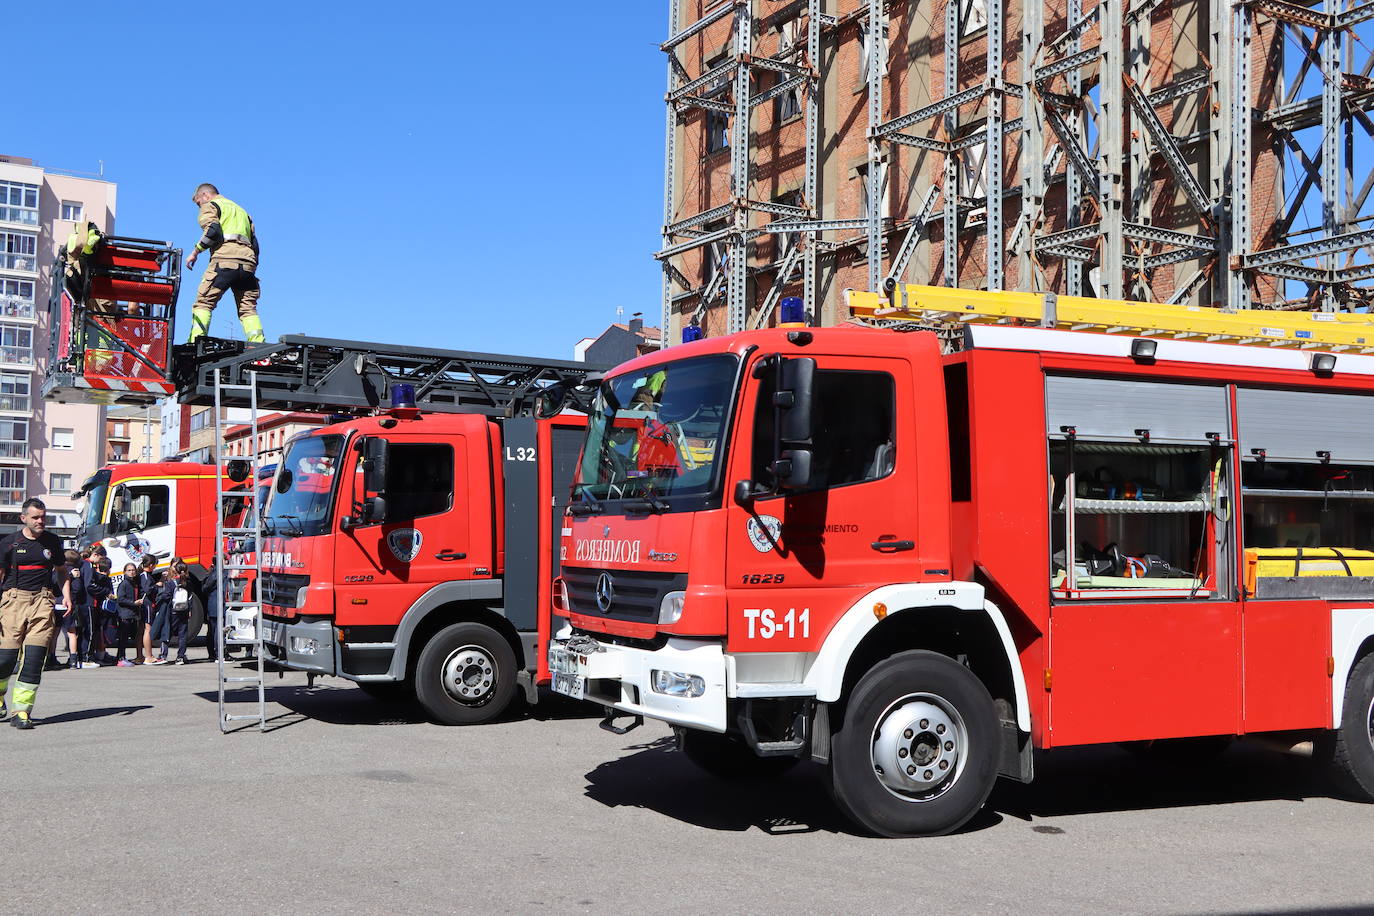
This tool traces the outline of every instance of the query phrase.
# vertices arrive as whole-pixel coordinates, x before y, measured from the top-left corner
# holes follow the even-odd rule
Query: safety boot
[[[34,728],[34,723],[27,711],[16,711],[11,721],[11,725],[16,728],[22,730],[26,730]]]

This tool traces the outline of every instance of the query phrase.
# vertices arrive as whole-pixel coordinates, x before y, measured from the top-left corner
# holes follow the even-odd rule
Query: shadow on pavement
[[[1006,818],[1023,821],[1083,814],[1278,800],[1300,801],[1334,796],[1323,771],[1311,761],[1240,744],[1213,756],[1183,761],[1130,751],[1116,746],[1066,749],[1036,756],[1036,781],[1027,785],[999,779],[984,809],[957,832],[962,834],[994,827]],[[609,807],[630,806],[643,808],[707,829],[738,831],[754,828],[774,835],[823,831],[863,834],[842,816],[830,799],[823,768],[804,762],[780,778],[728,781],[706,774],[674,749],[674,739],[667,738],[628,747],[629,755],[601,764],[587,774],[586,796]],[[1068,832],[1058,827],[1040,826],[1036,831],[1057,834]]]
[[[154,708],[150,705],[108,707],[76,710],[51,716],[36,717],[36,721],[43,725],[65,723],[112,716],[129,716],[139,711]]]
[[[705,773],[675,749],[674,738],[666,737],[626,748],[635,753],[601,764],[587,774],[586,796],[608,807],[632,806],[647,809],[683,822],[709,829],[731,831],[756,829],[771,835],[823,832],[850,832],[850,828],[830,801],[821,768],[803,763],[779,777],[755,780],[722,780]]]
[[[270,675],[266,683],[266,701],[284,707],[290,712],[269,715],[268,730],[277,730],[309,720],[335,725],[407,725],[428,722],[425,713],[414,700],[380,700],[342,680],[331,686],[319,685],[311,687],[300,684],[275,685]],[[515,702],[507,713],[494,721],[499,723],[529,719],[545,721],[600,717],[600,707],[567,699],[547,691],[541,691],[539,703],[532,707],[522,701]],[[250,687],[226,692],[226,702],[235,706],[235,712],[250,712],[248,705],[256,702],[256,688]],[[215,691],[203,691],[195,696],[216,703],[219,697]]]
[[[1301,802],[1309,798],[1333,798],[1334,788],[1315,761],[1248,746],[1241,742],[1221,752],[1190,759],[1139,753],[1114,745],[1064,749],[1036,755],[1036,780],[1029,785],[1000,780],[988,803],[992,809],[1019,820],[1084,814],[1280,800]]]

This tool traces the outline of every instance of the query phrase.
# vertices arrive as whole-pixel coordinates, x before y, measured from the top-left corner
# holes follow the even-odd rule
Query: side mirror
[[[570,393],[567,387],[561,381],[542,389],[535,396],[534,412],[537,419],[545,420],[553,418],[561,412],[568,401]]]
[[[812,358],[801,357],[785,359],[781,363],[777,390],[774,396],[774,405],[780,409],[779,437],[784,446],[805,444],[809,446],[812,436],[814,375],[817,362]]]
[[[774,395],[774,405],[777,411],[777,440],[775,444],[775,458],[770,468],[777,488],[781,490],[804,489],[810,485],[812,465],[813,398],[816,363],[813,358],[797,357],[782,360],[779,365],[777,390]]]
[[[805,488],[810,485],[812,465],[812,450],[808,447],[799,447],[783,451],[778,459],[773,462],[771,469],[779,489],[792,490]]]
[[[378,437],[370,437],[363,440],[362,458],[364,473],[364,487],[367,492],[379,493],[384,492],[387,474],[388,441]]]
[[[386,518],[387,506],[385,497],[380,495],[364,499],[361,516],[363,524],[378,524],[384,522]]]

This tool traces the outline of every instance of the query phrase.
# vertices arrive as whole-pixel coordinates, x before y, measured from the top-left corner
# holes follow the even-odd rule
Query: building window
[[[72,478],[72,474],[65,474],[53,473],[49,475],[49,492],[60,495],[71,493]]]
[[[108,460],[112,462],[125,462],[129,461],[129,443],[125,442],[110,442],[109,449]]]
[[[37,235],[32,233],[8,232],[0,233],[0,268],[16,270],[37,271],[36,253],[37,249]]]
[[[12,458],[28,459],[27,421],[0,419],[0,458]]]
[[[872,39],[872,32],[867,22],[860,22],[860,65],[859,69],[860,83],[856,91],[866,88],[872,68],[885,66],[887,54],[888,39],[887,28],[883,29],[880,41],[875,49]]]
[[[27,472],[22,468],[0,468],[0,504],[9,507],[16,507],[22,504],[26,498],[27,482],[26,478]]]
[[[859,181],[860,211],[860,218],[866,220],[870,218],[868,179],[868,165],[864,164],[854,168],[854,178]],[[890,186],[888,180],[888,170],[884,169],[882,179],[882,186],[880,190],[880,203],[878,217],[882,218],[889,212],[888,201]]]
[[[34,318],[34,281],[6,278],[0,278],[0,315],[8,317]]]
[[[798,85],[784,92],[774,99],[776,123],[781,123],[800,115],[802,111],[802,87]],[[776,77],[778,83],[791,79],[791,75],[779,73]]]
[[[6,411],[27,412],[31,410],[30,389],[30,381],[29,376],[11,372],[0,372],[0,411]]]
[[[127,423],[123,422],[112,422],[109,435],[116,438],[128,438]]]
[[[967,37],[987,27],[987,15],[986,0],[960,0],[960,31],[961,37]]]
[[[39,222],[38,206],[39,186],[9,181],[0,181],[0,221],[37,226]]]
[[[205,428],[210,425],[212,410],[206,409],[193,414],[190,419],[189,429],[193,432]]]
[[[52,431],[52,449],[69,450],[74,448],[74,429],[70,428],[54,428]]]
[[[729,136],[730,116],[724,112],[707,108],[705,121],[706,133],[706,153],[710,154],[729,147]],[[731,83],[731,72],[727,72],[710,82],[702,93],[702,97],[722,101],[728,96]],[[728,61],[728,55],[721,55],[707,62],[705,66],[708,72]]]
[[[61,219],[68,221],[79,221],[83,219],[84,210],[82,202],[62,200],[61,205]]]
[[[709,286],[717,273],[724,269],[726,256],[726,247],[723,242],[717,241],[701,247],[703,261],[702,266],[702,285],[703,289]],[[724,229],[726,224],[723,220],[703,225],[703,231],[711,233]]]
[[[23,365],[32,365],[33,361],[32,344],[32,328],[23,326],[0,323],[0,362],[12,363]]]

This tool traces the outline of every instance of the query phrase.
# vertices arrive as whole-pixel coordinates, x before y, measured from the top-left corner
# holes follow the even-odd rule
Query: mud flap
[[[1015,779],[1023,783],[1030,783],[1033,778],[1033,749],[1029,734],[1021,732],[1014,720],[1000,719],[1000,725],[1002,742],[999,769],[999,776]]]

